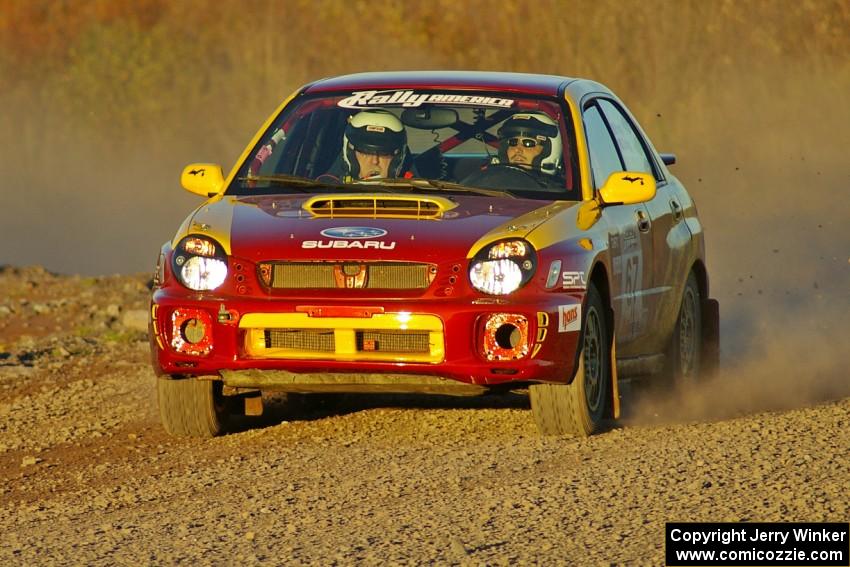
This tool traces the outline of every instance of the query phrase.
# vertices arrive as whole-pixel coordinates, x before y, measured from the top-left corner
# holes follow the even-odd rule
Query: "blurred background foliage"
[[[746,219],[769,219],[789,213],[784,199],[814,179],[830,188],[848,184],[846,148],[850,145],[850,3],[846,0],[538,0],[534,2],[433,0],[429,2],[376,1],[138,0],[0,0],[0,175],[5,206],[0,213],[0,263],[39,263],[57,271],[91,273],[148,270],[160,245],[197,201],[177,188],[181,167],[191,161],[214,161],[229,169],[254,131],[283,98],[300,85],[330,75],[363,71],[414,69],[459,69],[532,72],[593,78],[610,86],[631,108],[660,151],[676,152],[681,162],[674,169],[696,197],[707,224]],[[711,236],[714,249],[733,249],[742,235],[717,229]],[[820,205],[806,199],[793,209],[797,219],[821,215]]]
[[[506,70],[590,77],[607,83],[626,100],[655,136],[687,141],[692,128],[708,126],[710,108],[737,101],[766,123],[779,107],[776,98],[804,90],[846,86],[850,69],[850,4],[845,0],[762,1],[742,2],[733,0],[567,1],[539,0],[534,3],[436,0],[426,3],[391,1],[322,2],[294,0],[284,2],[165,0],[0,0],[0,77],[3,102],[27,116],[31,129],[107,143],[111,148],[162,143],[163,136],[190,144],[201,153],[233,158],[254,128],[290,91],[307,82],[329,75],[367,70],[446,69]],[[12,133],[11,146],[20,140]],[[651,120],[664,113],[664,121]]]

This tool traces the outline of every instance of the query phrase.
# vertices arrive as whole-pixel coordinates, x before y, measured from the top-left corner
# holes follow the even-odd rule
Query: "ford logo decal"
[[[329,238],[352,239],[379,238],[386,235],[387,231],[382,229],[367,227],[337,227],[326,229],[321,231],[321,235]]]

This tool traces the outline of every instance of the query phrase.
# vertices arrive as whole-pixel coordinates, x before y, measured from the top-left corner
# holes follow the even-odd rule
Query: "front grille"
[[[362,289],[390,289],[394,290],[415,289],[427,289],[436,274],[436,266],[422,263],[386,262],[355,263],[351,262],[340,263],[328,262],[281,262],[272,264],[270,287],[278,289],[314,289],[319,288]],[[356,276],[365,269],[365,277]]]
[[[429,353],[429,332],[383,331],[357,331],[355,337],[358,352],[411,353]],[[265,334],[265,348],[272,348],[296,349],[305,351],[320,352],[335,352],[335,346],[334,330],[290,329],[266,329]]]
[[[366,287],[377,289],[416,289],[427,288],[429,284],[429,266],[425,264],[409,264],[378,263],[367,265],[367,274]]]
[[[325,317],[303,312],[281,313],[247,313],[242,315],[239,325],[244,331],[244,353],[248,358],[290,360],[331,360],[351,362],[361,361],[382,362],[441,363],[445,358],[445,340],[442,320],[437,315],[405,312],[391,313],[373,313],[368,317]]]
[[[333,330],[295,329],[267,329],[265,332],[265,344],[266,348],[279,348],[294,349],[318,352],[334,352],[335,348],[334,334]]]
[[[358,351],[367,352],[418,353],[426,353],[430,352],[429,341],[429,332],[385,331],[357,331],[356,338]]]
[[[273,264],[271,287],[276,288],[294,289],[303,288],[336,288],[337,286],[334,275],[334,264],[326,263],[290,263]]]

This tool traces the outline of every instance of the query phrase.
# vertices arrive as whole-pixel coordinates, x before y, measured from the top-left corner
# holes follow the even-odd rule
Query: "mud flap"
[[[611,402],[610,406],[612,419],[618,419],[620,416],[620,401],[618,383],[618,379],[616,355],[616,334],[612,331],[610,354],[611,394]]]
[[[584,358],[580,358],[574,374],[574,378],[572,384],[559,384],[543,383],[529,385],[529,397],[533,416],[539,431],[543,435],[564,435],[574,437],[587,437],[596,430],[597,426],[588,418],[584,396],[584,390],[579,387],[584,381]]]
[[[705,299],[702,305],[702,334],[703,340],[701,356],[703,377],[711,378],[718,373],[720,365],[720,339],[719,316],[719,302],[714,299]]]

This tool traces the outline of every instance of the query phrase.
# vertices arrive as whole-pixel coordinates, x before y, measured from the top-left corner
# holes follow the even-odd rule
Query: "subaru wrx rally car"
[[[296,393],[409,392],[472,395],[501,390],[527,390],[535,420],[542,434],[588,435],[619,414],[618,379],[644,377],[673,386],[687,385],[717,362],[718,304],[710,299],[703,232],[692,198],[668,169],[676,157],[656,151],[626,106],[607,88],[590,80],[527,74],[447,72],[401,72],[352,75],[318,81],[299,89],[271,115],[226,177],[219,165],[196,162],[183,170],[182,187],[205,198],[161,249],[151,302],[151,343],[162,423],[172,435],[214,436],[224,431],[229,415],[261,411],[263,389]]]

